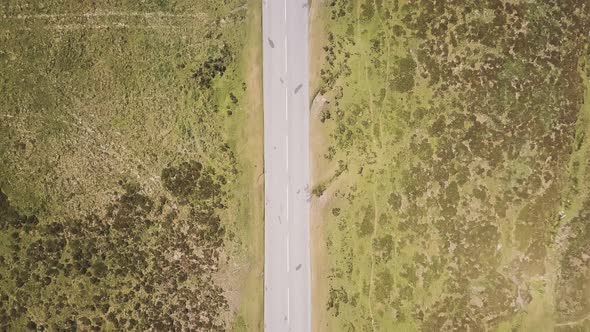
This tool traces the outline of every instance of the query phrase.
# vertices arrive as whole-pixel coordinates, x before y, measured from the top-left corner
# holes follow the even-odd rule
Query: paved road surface
[[[263,65],[264,123],[265,191],[265,282],[264,312],[265,331],[288,332],[310,331],[311,325],[309,234],[309,129],[308,50],[308,13],[307,0],[263,0]]]

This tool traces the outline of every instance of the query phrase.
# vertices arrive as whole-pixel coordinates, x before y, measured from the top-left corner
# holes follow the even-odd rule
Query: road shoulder
[[[322,48],[327,38],[324,27],[324,0],[310,0],[309,22],[310,71],[310,147],[311,185],[314,189],[322,180],[328,176],[330,167],[323,156],[327,149],[327,131],[321,126],[320,117],[321,110],[324,106],[323,96],[317,96],[322,83],[319,72],[324,62],[324,52]],[[324,207],[329,193],[325,193],[322,197],[312,196],[310,210],[311,290],[312,315],[311,320],[312,331],[325,331],[327,322],[324,310],[328,293],[327,283],[325,282],[329,272],[328,256],[326,242]]]

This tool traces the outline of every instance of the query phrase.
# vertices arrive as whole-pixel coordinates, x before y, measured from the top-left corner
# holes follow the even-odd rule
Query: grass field
[[[0,3],[0,190],[0,329],[5,330],[173,330],[260,330],[262,325],[262,129],[260,74],[260,1],[122,1],[118,2],[30,1],[20,0]]]
[[[314,0],[312,59],[320,59],[314,66],[321,71],[311,86],[315,93],[312,128],[315,141],[313,221],[320,241],[314,254],[315,327],[321,331],[585,331],[590,329],[590,148],[586,136],[590,135],[590,53],[588,47],[590,8],[584,1],[484,1],[475,5],[467,1],[445,1]]]

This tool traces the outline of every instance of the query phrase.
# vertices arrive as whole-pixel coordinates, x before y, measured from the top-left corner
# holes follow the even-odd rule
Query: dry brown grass
[[[327,137],[327,131],[321,126],[322,124],[319,120],[320,112],[325,102],[324,96],[316,96],[321,85],[320,70],[324,61],[324,52],[322,48],[327,38],[323,26],[324,0],[312,0],[310,4],[310,86],[311,108],[310,121],[311,179],[312,188],[319,184],[322,180],[329,177],[334,167],[323,156],[326,152],[328,146]],[[326,232],[324,223],[326,210],[325,205],[330,193],[329,189],[320,197],[312,197],[311,204],[310,226],[311,252],[311,276],[312,298],[312,331],[325,331],[326,321],[326,316],[323,309],[325,305],[328,294],[326,279],[329,272],[328,255],[325,238]]]
[[[250,234],[246,237],[250,240],[248,258],[250,256],[249,271],[240,288],[243,292],[240,301],[241,314],[249,331],[263,331],[263,277],[264,255],[264,210],[263,206],[264,196],[263,161],[263,138],[262,73],[261,62],[262,56],[261,37],[261,2],[257,0],[250,0],[248,4],[248,14],[249,20],[248,24],[249,34],[248,49],[242,65],[248,86],[247,101],[248,107],[245,122],[242,127],[241,138],[245,142],[240,150],[240,160],[244,160],[249,167],[247,174],[248,194],[247,203],[250,208],[249,220],[250,224],[247,229]]]

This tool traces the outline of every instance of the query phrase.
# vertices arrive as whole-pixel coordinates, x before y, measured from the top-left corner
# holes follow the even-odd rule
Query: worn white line
[[[286,245],[287,251],[286,249],[287,255],[287,268],[286,266],[287,272],[290,272],[290,253],[289,238],[290,238],[288,234],[286,240]]]
[[[287,291],[287,322],[291,321],[290,320],[290,289],[288,286]]]
[[[287,204],[286,211],[286,217],[287,215],[286,222],[290,221],[289,220],[289,204]],[[289,199],[288,201],[289,195],[289,189],[288,184],[287,182],[286,198],[288,203]],[[288,179],[288,174],[287,177]]]
[[[284,58],[284,62],[285,74],[288,73],[288,45],[287,38],[285,35],[284,42],[284,51],[285,49]]]

